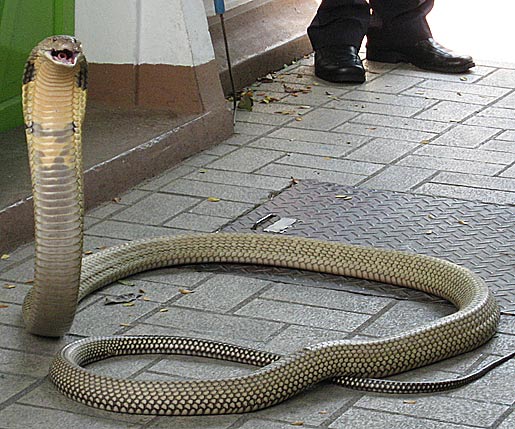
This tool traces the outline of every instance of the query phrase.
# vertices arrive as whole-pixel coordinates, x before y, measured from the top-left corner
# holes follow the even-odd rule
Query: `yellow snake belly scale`
[[[44,40],[32,51],[25,69],[23,89],[23,104],[32,177],[36,235],[36,267],[35,282],[24,303],[24,318],[29,331],[37,335],[62,336],[71,326],[78,301],[99,288],[126,276],[155,268],[210,262],[245,263],[287,267],[368,279],[416,289],[447,299],[458,308],[455,313],[412,330],[376,340],[341,340],[313,345],[284,356],[213,341],[163,336],[121,336],[89,338],[66,345],[55,358],[50,371],[50,378],[62,393],[85,404],[110,411],[144,414],[185,415],[238,413],[256,410],[276,404],[322,380],[331,379],[344,385],[378,391],[402,392],[407,388],[402,383],[363,379],[391,375],[432,363],[476,348],[488,340],[495,332],[499,319],[499,309],[491,293],[482,280],[467,269],[443,260],[416,254],[294,237],[257,234],[203,234],[162,237],[131,242],[82,258],[82,174],[81,131],[85,108],[87,67],[80,43],[70,36],[54,36]],[[247,375],[222,379],[174,381],[141,381],[100,376],[83,367],[89,363],[115,355],[165,353],[195,355],[246,363],[262,367]],[[435,391],[452,385],[427,383],[414,391]]]

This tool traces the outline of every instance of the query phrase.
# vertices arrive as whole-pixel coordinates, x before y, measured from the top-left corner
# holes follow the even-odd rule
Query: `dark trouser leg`
[[[369,0],[373,11],[372,22],[367,34],[368,44],[376,46],[411,46],[420,41],[432,37],[430,29],[425,17],[431,10],[435,0]]]
[[[315,51],[321,48],[334,46],[349,45],[359,48],[367,31],[370,18],[370,8],[365,0],[323,0],[318,10],[316,15],[308,29],[308,35]]]

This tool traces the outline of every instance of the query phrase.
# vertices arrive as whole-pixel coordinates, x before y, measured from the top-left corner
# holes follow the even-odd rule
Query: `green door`
[[[74,0],[0,0],[0,132],[22,124],[21,103],[21,81],[24,64],[32,48],[42,39],[52,34],[74,34]]]

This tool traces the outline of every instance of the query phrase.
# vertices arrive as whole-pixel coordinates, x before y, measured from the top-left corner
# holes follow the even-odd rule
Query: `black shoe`
[[[412,46],[400,47],[384,47],[376,46],[372,43],[367,43],[367,51],[366,58],[371,61],[392,63],[405,62],[410,63],[422,69],[447,73],[462,73],[475,66],[473,59],[469,56],[458,55],[437,43],[434,39],[431,38],[421,41]]]
[[[365,71],[361,60],[359,57],[357,48],[349,45],[337,46],[339,47],[321,48],[315,52],[315,75],[320,78],[327,81],[339,83],[349,82],[356,83],[361,83],[365,81]]]

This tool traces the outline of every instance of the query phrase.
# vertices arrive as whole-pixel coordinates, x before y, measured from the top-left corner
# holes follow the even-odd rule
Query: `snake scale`
[[[23,82],[23,105],[33,187],[36,247],[35,282],[25,301],[23,312],[27,329],[36,335],[61,336],[70,328],[78,302],[93,291],[126,276],[155,268],[209,262],[246,263],[288,267],[373,280],[416,289],[447,299],[458,308],[455,313],[412,330],[380,339],[358,339],[333,341],[313,345],[284,356],[207,340],[159,336],[121,336],[88,338],[66,345],[54,359],[49,377],[62,393],[85,404],[110,411],[145,414],[182,415],[240,413],[261,409],[278,403],[322,380],[330,379],[346,386],[386,392],[433,391],[456,386],[463,382],[411,383],[365,379],[391,375],[432,363],[476,348],[492,337],[499,322],[499,309],[490,291],[480,279],[467,269],[443,260],[416,254],[294,237],[259,234],[202,234],[155,238],[131,242],[82,258],[83,212],[81,133],[86,101],[87,65],[80,42],[70,36],[54,36],[44,40],[34,48],[26,64]],[[147,353],[163,353],[195,355],[246,363],[260,367],[247,375],[222,379],[167,381],[143,381],[100,376],[83,367],[89,363],[114,356]]]

